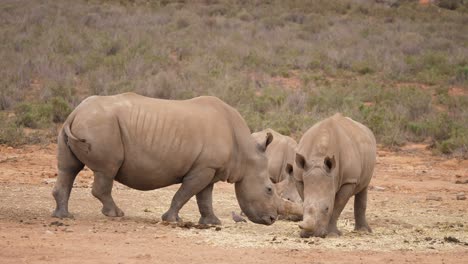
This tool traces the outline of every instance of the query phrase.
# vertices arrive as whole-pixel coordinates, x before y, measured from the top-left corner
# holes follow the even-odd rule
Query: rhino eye
[[[267,194],[272,195],[273,193],[273,189],[270,187],[268,187],[266,188]]]

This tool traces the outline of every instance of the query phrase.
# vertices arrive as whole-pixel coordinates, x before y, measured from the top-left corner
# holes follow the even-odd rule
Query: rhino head
[[[235,183],[235,190],[237,199],[241,209],[250,220],[255,223],[269,225],[274,223],[277,218],[278,212],[279,197],[270,179],[267,167],[268,163],[265,153],[266,149],[273,139],[272,133],[268,133],[262,143],[257,145],[257,150],[254,156],[249,158],[244,167],[244,174],[241,180]]]
[[[286,167],[286,171],[288,175],[281,181],[275,184],[278,195],[282,198],[295,203],[301,204],[302,200],[297,190],[295,183],[294,176],[293,174],[295,173],[293,167],[294,166],[289,163],[287,163]]]
[[[297,189],[303,200],[303,221],[298,225],[301,229],[301,237],[308,237],[312,236],[321,237],[325,237],[328,233],[328,226],[333,210],[335,198],[335,192],[336,164],[334,156],[316,157],[307,159],[297,152],[296,157],[296,164],[302,173],[296,173],[295,177]]]

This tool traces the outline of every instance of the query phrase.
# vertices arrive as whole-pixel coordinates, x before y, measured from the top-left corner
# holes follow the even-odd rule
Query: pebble
[[[466,197],[464,192],[461,192],[456,194],[456,199],[459,200],[466,200]]]
[[[48,184],[55,183],[56,182],[56,178],[52,178],[54,179],[45,179],[44,178],[43,183]]]
[[[438,201],[442,201],[442,197],[433,195],[428,195],[426,198],[426,200]]]
[[[386,188],[378,186],[374,186],[373,189],[377,191],[384,191]]]

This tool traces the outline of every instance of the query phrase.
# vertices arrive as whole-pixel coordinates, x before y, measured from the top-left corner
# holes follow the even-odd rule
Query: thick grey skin
[[[91,193],[103,203],[102,213],[107,216],[117,217],[125,215],[116,205],[111,195],[114,180],[132,188],[140,190],[152,190],[179,183],[183,183],[174,196],[170,208],[161,218],[166,221],[179,221],[179,210],[195,194],[201,216],[199,223],[206,224],[221,224],[212,207],[212,196],[213,184],[219,181],[235,183],[236,194],[240,207],[252,222],[271,225],[277,217],[277,203],[279,199],[269,179],[267,168],[267,161],[264,152],[268,144],[265,140],[261,146],[256,144],[244,120],[236,110],[215,97],[200,97],[183,101],[153,99],[130,93],[111,96],[92,96],[83,101],[68,117],[58,137],[58,177],[53,193],[57,206],[52,216],[63,218],[70,216],[68,209],[68,202],[74,179],[85,164],[94,172],[94,181]]]
[[[321,237],[342,235],[337,226],[337,221],[343,209],[351,196],[355,196],[354,206],[355,222],[355,230],[372,232],[366,220],[367,191],[373,172],[376,160],[376,142],[373,133],[365,126],[340,114],[336,114],[316,124],[305,133],[299,143],[296,158],[296,163],[299,169],[295,176],[299,193],[304,198],[304,220],[300,225],[302,237],[316,236]]]
[[[252,135],[256,141],[260,144],[265,141],[268,132],[273,135],[273,139],[265,153],[268,160],[268,169],[271,181],[274,183],[280,197],[295,203],[303,203],[296,188],[295,183],[292,178],[295,164],[295,150],[297,146],[297,142],[293,139],[291,137],[285,136],[269,128],[258,132],[252,133]]]
[[[273,134],[273,139],[265,152],[268,159],[268,169],[271,181],[275,184],[276,190],[280,197],[289,201],[295,203],[299,206],[302,206],[302,200],[297,190],[293,176],[295,164],[295,150],[297,146],[297,142],[293,139],[291,137],[285,136],[269,128],[258,132],[252,133],[252,135],[256,141],[260,144],[265,141],[268,133]],[[300,215],[282,215],[287,219],[297,221],[302,220],[302,210],[300,210]]]

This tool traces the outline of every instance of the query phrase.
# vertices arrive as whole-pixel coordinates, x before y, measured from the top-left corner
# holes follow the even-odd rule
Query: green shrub
[[[16,120],[16,124],[19,126],[23,126],[35,129],[36,128],[44,128],[50,126],[54,122],[63,122],[70,113],[71,109],[67,102],[63,98],[59,97],[53,97],[49,102],[45,103],[22,103],[16,106],[15,110]]]
[[[18,126],[15,123],[11,118],[9,118],[7,114],[3,112],[0,112],[0,144],[6,144],[11,146],[15,146],[20,145],[24,143],[24,138],[25,136],[22,128]]]
[[[37,104],[27,103],[22,103],[15,107],[16,121],[17,125],[32,128],[41,128],[46,126],[52,122],[52,106],[48,104],[41,103]]]
[[[52,121],[56,123],[64,122],[72,110],[67,102],[61,97],[55,97],[51,99],[50,103],[52,107]]]
[[[456,74],[455,80],[457,83],[464,84],[468,83],[468,65],[464,65],[466,66],[462,66],[458,67]]]

